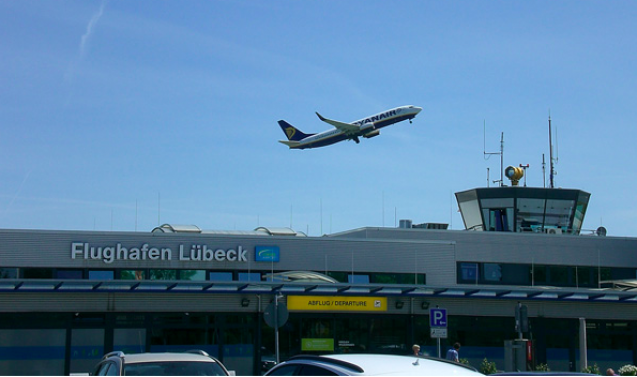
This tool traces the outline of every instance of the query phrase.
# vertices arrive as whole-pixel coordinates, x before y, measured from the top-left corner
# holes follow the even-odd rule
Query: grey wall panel
[[[136,269],[150,268],[167,269],[212,269],[268,272],[272,270],[301,270],[355,272],[427,273],[429,284],[453,284],[455,280],[455,250],[453,242],[349,239],[290,237],[274,237],[225,235],[125,233],[119,232],[60,232],[38,231],[0,231],[1,267],[39,267],[109,269],[113,268]],[[147,245],[147,248],[170,249],[171,260],[114,260],[107,264],[104,259],[84,259],[81,246],[76,259],[72,258],[72,243],[88,244],[87,248],[125,248],[129,250]],[[192,245],[205,245],[207,249],[247,249],[247,260],[243,262],[231,261],[202,261],[180,260],[180,249],[188,256]],[[278,246],[282,255],[278,263],[254,261],[255,246]]]
[[[503,263],[526,263],[553,264],[573,265],[574,262],[584,266],[596,266],[601,262],[603,266],[616,267],[637,266],[637,238],[557,235],[497,232],[488,232],[445,230],[403,229],[385,228],[363,228],[333,235],[334,238],[390,239],[440,241],[454,242],[456,246],[457,257],[458,261],[467,261]]]
[[[164,294],[156,293],[148,294],[126,293],[0,293],[0,312],[138,312],[246,312],[258,310],[258,301],[254,295],[249,307],[243,308],[240,304],[243,296],[231,294],[184,294],[174,293]],[[265,296],[263,302],[265,306],[269,301]]]
[[[108,269],[112,268],[139,269],[145,268],[238,270],[247,272],[258,271],[312,270],[316,271],[426,273],[428,285],[454,285],[456,281],[456,261],[484,262],[618,267],[637,267],[637,239],[606,237],[455,231],[383,228],[365,228],[328,237],[302,237],[190,234],[172,234],[137,232],[35,231],[25,230],[0,230],[0,267],[40,267]],[[129,249],[146,247],[171,250],[171,260],[115,260],[110,263],[97,259],[72,258],[71,246],[74,242],[85,243],[93,247],[123,247]],[[209,249],[246,249],[247,261],[199,261],[179,260],[180,247],[188,255],[192,246],[203,245]],[[281,254],[280,262],[275,263],[254,261],[255,246],[279,246]]]
[[[181,294],[173,293],[169,294],[117,293],[0,293],[0,312],[95,312],[99,313],[104,312],[215,312],[250,313],[263,312],[273,300],[273,296],[269,295],[211,294]],[[414,313],[418,308],[422,314],[421,304],[422,300],[399,297],[389,297],[388,302],[388,311],[380,314],[409,314],[412,310],[410,302],[414,302]],[[241,302],[244,298],[249,300],[248,307],[242,307]],[[396,306],[396,301],[401,301],[405,305],[399,310]],[[286,299],[282,298],[279,302],[286,303]],[[350,313],[361,314],[357,310]],[[346,310],[339,313],[347,313]]]

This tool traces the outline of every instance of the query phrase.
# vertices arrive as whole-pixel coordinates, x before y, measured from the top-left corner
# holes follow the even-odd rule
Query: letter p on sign
[[[441,309],[438,308],[434,309],[430,309],[430,326],[433,327],[447,327],[447,316],[446,309]]]

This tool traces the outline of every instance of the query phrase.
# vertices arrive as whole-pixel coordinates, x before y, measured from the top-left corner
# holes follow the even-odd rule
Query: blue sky
[[[23,229],[149,231],[160,223],[193,224],[205,229],[250,230],[260,226],[291,227],[314,236],[366,226],[394,226],[401,219],[450,223],[453,229],[464,228],[453,193],[486,185],[488,168],[491,180],[499,179],[500,157],[484,158],[484,123],[486,127],[486,152],[497,152],[504,132],[504,165],[530,164],[526,184],[543,187],[542,154],[548,162],[548,117],[550,112],[557,139],[556,187],[583,189],[593,194],[583,228],[592,230],[603,224],[612,236],[637,236],[636,176],[634,170],[637,110],[636,95],[637,3],[630,1],[243,1],[0,1],[0,10],[0,228]],[[416,105],[424,108],[412,124],[404,122],[383,129],[380,137],[310,150],[291,150],[276,141],[285,138],[276,121],[283,118],[307,133],[328,129],[313,113],[348,122],[400,105]]]

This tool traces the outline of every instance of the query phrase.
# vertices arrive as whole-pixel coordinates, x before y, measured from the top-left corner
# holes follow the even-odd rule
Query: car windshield
[[[124,368],[124,375],[133,376],[224,376],[228,374],[216,362],[176,361],[164,361],[162,362],[153,362],[126,364]]]

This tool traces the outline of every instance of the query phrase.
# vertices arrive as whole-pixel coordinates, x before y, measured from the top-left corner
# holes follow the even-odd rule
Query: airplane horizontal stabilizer
[[[301,143],[297,141],[291,141],[279,140],[279,142],[288,146],[291,148],[293,148],[299,145]]]

